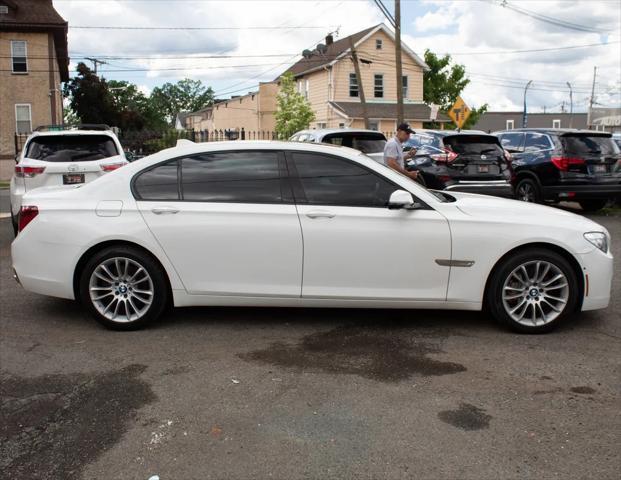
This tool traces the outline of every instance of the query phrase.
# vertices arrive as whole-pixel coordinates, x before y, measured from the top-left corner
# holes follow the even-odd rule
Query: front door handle
[[[323,210],[314,210],[306,213],[306,216],[313,219],[316,218],[331,218],[335,217],[335,213],[329,211]]]
[[[151,210],[154,214],[158,215],[165,214],[175,214],[179,212],[179,210],[175,208],[171,207],[155,207]]]

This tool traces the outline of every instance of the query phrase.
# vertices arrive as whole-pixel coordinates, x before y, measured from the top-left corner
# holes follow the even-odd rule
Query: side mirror
[[[389,209],[412,209],[417,208],[418,204],[415,203],[412,195],[408,192],[404,190],[395,190],[391,195],[389,199],[388,206]]]

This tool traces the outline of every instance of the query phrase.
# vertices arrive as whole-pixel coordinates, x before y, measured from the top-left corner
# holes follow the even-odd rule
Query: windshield
[[[98,160],[118,155],[118,153],[115,143],[111,137],[106,135],[60,135],[56,136],[40,136],[32,139],[27,148],[26,157],[32,159],[41,160],[51,162],[64,162],[89,161]]]
[[[469,155],[467,154],[475,154],[479,155],[485,153],[492,154],[496,153],[502,155],[503,153],[502,147],[499,145],[498,140],[494,138],[472,135],[459,135],[444,138],[444,145],[448,147],[457,154]]]
[[[612,155],[619,153],[619,150],[617,146],[613,141],[611,137],[605,136],[570,135],[563,135],[561,139],[566,153],[572,155],[583,155],[587,154]]]

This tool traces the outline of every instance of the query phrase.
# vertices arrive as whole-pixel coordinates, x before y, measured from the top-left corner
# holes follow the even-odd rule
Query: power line
[[[541,52],[557,51],[581,48],[597,47],[617,44],[621,43],[618,39],[617,41],[606,42],[560,47],[543,48],[537,49],[513,50],[502,50],[478,52],[446,52],[442,54],[455,56],[466,55],[496,55],[515,54]]]
[[[237,30],[261,30],[312,29],[324,29],[331,28],[331,26],[309,26],[305,25],[299,26],[256,26],[234,27],[164,27],[156,26],[152,27],[120,26],[76,26],[70,25],[69,29],[82,29],[113,30],[125,30],[168,31],[204,31]]]

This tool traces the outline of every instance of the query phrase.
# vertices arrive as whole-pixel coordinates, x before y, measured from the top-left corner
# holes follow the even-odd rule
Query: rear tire
[[[534,334],[549,332],[559,326],[575,311],[579,301],[580,289],[576,275],[568,261],[556,252],[541,248],[529,248],[509,257],[496,267],[489,280],[486,295],[486,304],[491,314],[497,321],[516,332]]]
[[[117,330],[136,330],[159,318],[169,302],[169,292],[165,271],[154,258],[138,249],[127,246],[117,246],[105,249],[95,254],[86,264],[80,276],[79,285],[79,298],[97,321],[108,329]]]
[[[538,184],[534,179],[528,178],[522,178],[517,184],[515,188],[515,198],[522,201],[533,203],[542,203],[542,197],[541,190]]]
[[[583,200],[578,202],[583,210],[587,212],[594,212],[600,210],[605,207],[607,203],[606,199],[595,199],[591,200]]]

